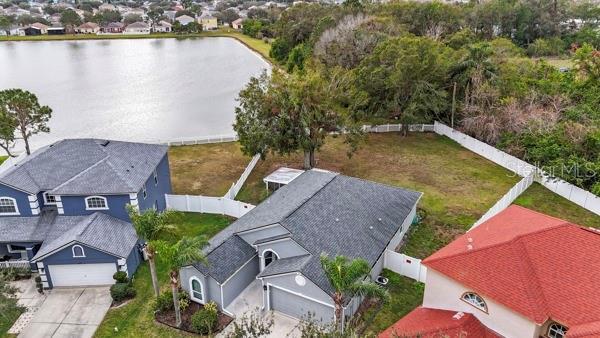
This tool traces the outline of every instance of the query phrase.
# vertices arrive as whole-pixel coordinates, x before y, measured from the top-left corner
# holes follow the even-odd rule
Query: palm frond
[[[375,283],[371,281],[365,280],[361,280],[363,281],[358,281],[351,285],[349,294],[352,296],[358,296],[378,298],[384,301],[389,301],[390,296],[386,289]]]

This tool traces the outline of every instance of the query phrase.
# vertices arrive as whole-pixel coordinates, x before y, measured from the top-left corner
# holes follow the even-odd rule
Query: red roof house
[[[422,262],[428,267],[426,287],[423,306],[430,310],[417,309],[394,325],[408,332],[428,332],[440,324],[439,318],[431,324],[426,320],[419,320],[420,327],[405,326],[414,316],[438,318],[443,315],[434,311],[444,310],[470,313],[487,328],[506,337],[600,337],[600,231],[584,227],[521,207],[513,205],[460,237]]]

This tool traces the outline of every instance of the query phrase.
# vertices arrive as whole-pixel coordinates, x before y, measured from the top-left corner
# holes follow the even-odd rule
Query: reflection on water
[[[39,146],[61,138],[76,137],[93,137],[143,141],[169,140],[182,138],[230,133],[234,115],[235,97],[250,77],[269,67],[267,63],[237,41],[227,38],[202,38],[198,39],[156,39],[32,42],[0,42],[0,89],[17,87],[29,90],[37,94],[42,104],[48,105],[55,111],[50,123],[51,134],[34,137],[33,144]]]

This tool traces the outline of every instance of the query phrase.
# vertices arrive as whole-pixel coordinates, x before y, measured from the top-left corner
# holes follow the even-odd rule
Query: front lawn
[[[169,149],[169,157],[172,185],[174,193],[182,194],[216,196],[223,196],[229,189],[234,182],[236,182],[252,158],[243,155],[237,142],[226,143],[184,146],[174,146]]]
[[[407,137],[401,137],[399,133],[383,133],[381,134],[369,134],[366,142],[350,159],[346,155],[346,148],[341,138],[330,138],[317,157],[317,167],[335,171],[347,175],[419,191],[424,193],[419,206],[424,210],[425,219],[419,226],[415,227],[406,246],[401,251],[418,258],[426,257],[463,233],[520,179],[510,172],[466,149],[449,139],[432,133],[412,133]],[[291,156],[272,156],[259,163],[238,195],[238,199],[256,204],[268,196],[262,179],[280,166],[300,168],[302,164],[302,154],[296,154]]]
[[[368,337],[375,336],[382,331],[394,323],[400,318],[407,314],[422,303],[424,290],[424,284],[409,278],[395,273],[386,269],[381,274],[390,280],[386,288],[390,294],[391,298],[389,302],[384,304],[373,319],[376,309],[371,309],[366,313],[364,317],[368,324],[364,334]]]
[[[600,228],[600,216],[587,210],[551,191],[536,182],[534,184],[515,200],[515,204],[559,218],[584,226]]]
[[[134,277],[134,286],[138,295],[129,303],[121,308],[109,310],[103,321],[95,333],[95,337],[142,337],[146,338],[155,337],[181,337],[190,336],[177,331],[155,323],[153,315],[153,307],[154,295],[152,287],[148,264],[144,262],[138,269]],[[164,240],[175,241],[183,236],[204,235],[211,237],[231,223],[231,219],[225,216],[217,215],[190,213],[186,213],[173,234],[164,238]],[[160,284],[162,289],[169,289],[167,270],[165,266],[158,264],[157,269]]]
[[[0,164],[2,164],[8,157],[9,156],[0,156]]]

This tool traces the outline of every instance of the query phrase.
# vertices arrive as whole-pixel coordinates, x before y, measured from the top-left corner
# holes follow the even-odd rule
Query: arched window
[[[81,257],[85,257],[85,253],[83,247],[79,245],[74,245],[72,248],[72,253],[74,258]]]
[[[551,338],[563,338],[565,337],[568,330],[568,328],[560,324],[556,323],[552,323],[548,328],[548,337]]]
[[[19,215],[19,212],[16,201],[14,198],[8,197],[0,197],[0,215]]]
[[[473,306],[478,309],[487,313],[487,306],[485,302],[482,297],[481,297],[475,293],[469,292],[467,292],[462,295],[461,299],[467,303]]]
[[[85,197],[86,205],[86,210],[106,210],[108,209],[107,200],[105,197],[99,196],[91,196],[86,198]]]
[[[266,267],[270,264],[278,259],[279,259],[278,255],[273,251],[269,249],[263,252],[264,266],[265,267]]]
[[[204,300],[203,285],[201,281],[196,277],[191,277],[190,280],[190,297],[191,299],[201,303],[204,304]]]

